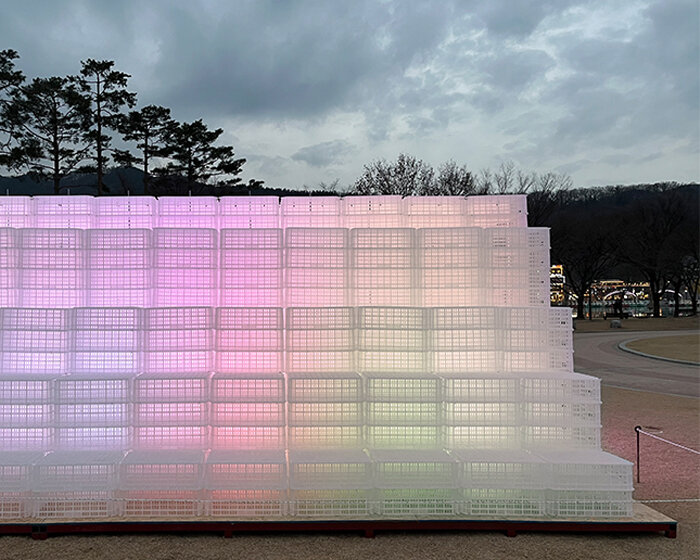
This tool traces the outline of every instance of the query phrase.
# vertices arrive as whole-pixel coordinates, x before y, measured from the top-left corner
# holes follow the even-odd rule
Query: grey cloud
[[[344,157],[354,151],[353,146],[346,141],[342,140],[336,140],[303,147],[290,157],[296,161],[301,161],[315,167],[323,167],[342,162]]]
[[[271,153],[242,153],[254,175],[271,183],[309,182],[314,174],[323,178],[325,166],[347,183],[360,173],[366,153],[390,154],[406,143],[419,149],[422,141],[434,143],[425,151],[445,151],[446,157],[458,157],[446,138],[467,137],[483,139],[482,153],[519,161],[525,168],[569,170],[581,177],[603,177],[611,168],[601,160],[612,153],[644,158],[659,154],[653,165],[670,165],[664,161],[697,161],[699,138],[698,0],[618,0],[610,3],[585,0],[438,0],[329,2],[325,0],[225,0],[87,2],[79,0],[25,2],[5,0],[0,24],[1,48],[16,48],[22,57],[19,64],[28,76],[74,74],[85,57],[115,59],[118,68],[133,75],[129,85],[139,93],[139,102],[170,106],[177,120],[203,119],[215,128],[224,122],[241,124],[240,142],[259,147],[272,145],[261,136],[274,128],[287,143],[275,142]],[[618,166],[637,181],[635,159]],[[633,24],[619,19],[618,11],[636,13]],[[329,130],[328,122],[353,122]],[[492,163],[472,160],[476,169]],[[335,119],[341,113],[352,114],[351,119]]]

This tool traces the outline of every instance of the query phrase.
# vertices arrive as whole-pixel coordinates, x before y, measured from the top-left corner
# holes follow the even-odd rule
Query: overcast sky
[[[268,186],[300,187],[339,179],[344,186],[361,174],[363,165],[378,158],[393,159],[403,151],[435,165],[450,159],[475,171],[511,160],[525,170],[570,173],[576,186],[700,179],[699,2],[695,0],[256,0],[3,0],[0,15],[0,49],[14,48],[21,56],[18,66],[30,77],[78,73],[81,59],[114,59],[116,68],[131,74],[130,89],[138,93],[139,105],[158,104],[170,107],[177,121],[203,118],[209,126],[226,130],[221,139],[248,160],[242,176],[264,180]]]

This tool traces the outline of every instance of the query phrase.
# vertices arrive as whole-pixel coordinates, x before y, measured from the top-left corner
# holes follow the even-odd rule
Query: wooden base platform
[[[664,533],[666,537],[675,538],[678,522],[640,503],[634,503],[634,517],[618,519],[546,519],[540,518],[498,519],[474,518],[416,519],[306,520],[291,519],[226,521],[212,518],[122,520],[124,519],[41,521],[0,522],[0,535],[25,535],[42,540],[50,536],[76,534],[92,534],[186,532],[209,532],[220,533],[225,537],[230,537],[237,533],[294,532],[359,532],[372,539],[378,531],[502,531],[511,538],[521,532]]]

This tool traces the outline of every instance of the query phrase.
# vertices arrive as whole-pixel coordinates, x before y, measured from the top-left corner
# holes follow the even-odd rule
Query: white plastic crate
[[[354,314],[355,310],[351,307],[340,307],[291,308],[285,309],[286,328],[289,330],[305,330],[351,329],[354,325]]]
[[[442,428],[441,444],[448,449],[509,449],[521,447],[521,436],[519,427],[506,425],[480,426],[447,425]]]
[[[30,492],[0,492],[0,519],[5,520],[17,520],[31,517],[33,503]]]
[[[526,227],[527,207],[527,199],[525,195],[481,195],[479,196],[470,196],[466,198],[465,207],[465,211],[468,216],[499,216],[508,215],[516,217],[522,222],[521,225],[513,225],[509,227]]]
[[[121,462],[119,474],[119,489],[124,490],[165,490],[180,491],[197,490],[202,487],[204,470],[204,452],[197,450],[155,450],[151,451],[137,450],[128,453]]]
[[[365,420],[367,424],[375,426],[435,426],[439,424],[441,419],[440,410],[440,403],[436,402],[370,402],[365,403]]]
[[[144,350],[151,356],[154,354],[160,356],[170,351],[189,352],[214,350],[214,331],[211,329],[204,329],[185,328],[181,329],[145,330],[145,341]],[[183,359],[183,365],[187,364]]]
[[[328,448],[331,449],[362,449],[365,443],[362,425],[325,425],[303,426],[289,426],[288,431],[289,449],[308,449],[315,450]]]
[[[379,514],[385,517],[392,518],[440,517],[451,516],[458,512],[462,499],[461,493],[455,489],[443,488],[405,488],[401,489],[395,488],[382,489],[377,492]]]
[[[92,227],[93,219],[93,197],[85,195],[73,195],[69,196],[58,195],[54,196],[33,196],[33,210],[34,216],[33,225],[38,228],[57,228],[64,229],[68,228],[87,229]]]
[[[342,221],[340,207],[340,199],[336,197],[316,196],[300,197],[282,197],[280,207],[280,219],[282,228],[299,227],[318,227],[335,228],[342,227]]]
[[[0,377],[0,403],[5,404],[51,404],[54,393],[54,380],[56,376],[51,374],[43,375],[32,372],[27,374],[17,374],[3,373]]]
[[[482,294],[486,289],[478,287],[451,286],[453,276],[461,276],[453,271],[449,271],[449,276],[442,285],[439,278],[444,277],[443,273],[435,275],[429,273],[437,271],[441,273],[440,269],[424,269],[419,272],[418,283],[420,287],[417,296],[417,302],[424,307],[445,307],[460,304],[475,306],[483,303]],[[467,284],[471,273],[470,269],[463,269],[465,275],[456,281]]]
[[[218,245],[218,233],[215,229],[209,228],[166,227],[160,227],[152,229],[152,247],[155,249],[217,249]]]
[[[282,286],[281,275],[278,270],[270,282],[277,283],[278,287],[244,288],[231,288],[221,287],[219,290],[219,302],[221,306],[232,307],[250,307],[252,303],[259,306],[280,307],[283,303],[283,291]]]
[[[472,488],[464,491],[463,509],[461,513],[467,515],[490,518],[499,517],[509,518],[514,517],[541,517],[545,512],[545,490],[501,488]]]
[[[4,451],[0,456],[0,503],[9,492],[11,496],[15,493],[31,490],[33,481],[33,465],[44,456],[43,451]]]
[[[267,352],[281,352],[283,349],[283,333],[282,329],[253,329],[249,330],[239,329],[219,329],[216,331],[216,347],[217,351]]]
[[[204,493],[200,491],[184,490],[179,489],[175,490],[140,490],[119,492],[118,496],[122,509],[122,515],[127,518],[142,519],[152,518],[157,519],[181,519],[201,516],[204,510]]]
[[[549,467],[551,473],[546,482],[546,487],[553,490],[608,491],[629,491],[633,489],[633,463],[601,450],[559,450],[553,449],[540,451],[537,454]]]
[[[414,249],[403,247],[371,247],[369,248],[353,248],[351,252],[350,267],[357,269],[374,269],[388,272],[394,269],[409,269],[414,268],[418,265],[414,258],[415,254]]]
[[[351,372],[321,372],[319,373],[288,373],[287,378],[288,388],[287,397],[288,403],[361,402],[363,398],[363,391],[362,380],[359,374]]]
[[[400,195],[376,195],[374,196],[349,196],[341,198],[341,206],[343,217],[343,226],[347,228],[397,228],[405,226],[405,218],[403,214],[402,199]]]
[[[281,249],[283,246],[283,229],[276,229],[268,228],[260,229],[256,228],[254,229],[222,229],[220,232],[220,246],[222,253],[228,250],[249,250],[256,249],[260,250]]]
[[[451,329],[436,329],[429,331],[430,345],[431,349],[437,351],[461,351],[465,352],[488,351],[493,352],[501,348],[500,344],[501,340],[500,332],[495,329],[464,329],[455,328]]]
[[[115,500],[113,492],[105,491],[72,491],[70,492],[45,492],[37,494],[32,498],[32,516],[41,519],[98,519],[115,517],[120,514],[119,502]]]
[[[600,449],[601,443],[601,430],[600,425],[596,426],[585,425],[581,426],[526,426],[522,427],[522,438],[523,446],[529,449],[534,450],[545,448],[562,448],[567,447],[579,449]]]
[[[155,402],[142,403],[134,404],[133,424],[138,428],[145,427],[159,427],[204,426],[209,425],[209,408],[207,402],[167,402],[163,403]]]
[[[585,427],[601,427],[600,403],[552,402],[524,402],[521,406],[521,420],[523,424],[538,426]]]
[[[365,452],[359,449],[343,449],[339,450],[293,450],[289,452],[289,486],[292,490],[305,489],[368,489],[372,487],[373,481],[371,460]]]
[[[287,285],[284,290],[284,305],[291,307],[315,307],[319,305],[336,306],[345,306],[350,303],[352,295],[347,287],[347,272],[342,270],[316,269],[288,269],[286,276]],[[290,286],[292,282],[299,285]]]
[[[33,490],[40,492],[88,491],[107,491],[114,490],[117,486],[119,465],[125,454],[119,451],[57,451],[47,454],[35,462],[34,470],[34,479]]]
[[[158,197],[158,210],[157,223],[160,228],[171,228],[175,227],[186,228],[216,228],[218,224],[218,201],[216,197],[203,196],[171,197]]]
[[[56,429],[56,449],[63,450],[114,450],[118,451],[130,449],[132,445],[132,429],[130,425],[112,426],[78,426],[60,427]]]
[[[374,507],[374,491],[365,489],[324,489],[320,490],[308,489],[298,489],[289,491],[289,498],[290,514],[297,518],[335,519],[340,518],[361,519],[373,513]]]
[[[439,375],[460,374],[464,376],[483,374],[490,372],[498,371],[502,369],[502,360],[499,352],[485,350],[463,351],[445,351],[435,350],[431,353],[432,359],[432,371]]]
[[[286,360],[285,371],[288,373],[313,372],[320,373],[343,372],[352,371],[356,369],[354,351],[350,350],[306,351],[293,351],[287,350],[285,353]]]
[[[0,199],[0,226],[8,228],[27,228],[33,226],[33,211],[30,197],[26,196],[2,196]]]
[[[515,227],[513,228],[504,228],[484,229],[482,237],[484,246],[492,248],[543,249],[549,251],[549,229],[541,227]]]
[[[216,269],[153,269],[153,280],[152,303],[155,307],[172,307],[180,305],[211,307],[216,306],[218,302],[217,283],[218,273]]]
[[[481,264],[480,258],[481,250],[477,247],[430,247],[417,249],[415,265],[420,268],[437,269],[475,269],[479,268]]]
[[[146,196],[104,196],[95,198],[93,202],[93,210],[94,214],[93,227],[103,229],[117,228],[126,229],[151,228],[155,226],[156,204],[156,199]]]
[[[214,426],[285,426],[285,405],[281,402],[253,402],[249,403],[235,402],[220,402],[211,404],[211,414],[210,423]]]
[[[77,229],[51,229],[34,227],[19,230],[18,235],[18,247],[25,249],[81,249],[85,248],[84,232]]]
[[[240,196],[224,196],[219,199],[219,228],[249,228],[253,229],[266,228],[279,228],[279,197],[267,196],[250,196],[246,197]]]
[[[54,409],[53,405],[47,404],[4,404],[0,403],[0,426],[10,428],[14,427],[23,428],[49,428],[53,426],[54,420]]]
[[[134,428],[133,448],[144,450],[197,450],[209,448],[210,436],[208,426],[194,425],[170,425],[166,426],[138,426]]]
[[[315,351],[319,352],[328,351],[350,351],[354,349],[354,333],[351,327],[342,328],[334,327],[318,327],[314,329],[310,328],[287,328],[286,333],[286,342],[285,347],[288,351],[311,352]]]
[[[386,248],[395,249],[412,249],[415,245],[415,234],[413,229],[409,228],[369,228],[361,229],[354,229],[350,231],[350,244],[353,249],[382,249]]]
[[[361,402],[301,402],[301,403],[288,403],[288,426],[361,426],[363,422],[363,407]]]
[[[86,352],[80,351],[72,352],[72,360],[69,367],[71,372],[76,373],[105,372],[109,374],[122,373],[129,373],[136,374],[142,370],[142,363],[141,352],[137,351],[90,351]]]
[[[551,475],[550,467],[544,459],[525,450],[517,449],[470,449],[468,450],[455,450],[450,453],[458,461],[458,486],[464,488],[507,489],[536,489],[540,490],[546,488]]]
[[[500,374],[496,376],[479,376],[477,372],[467,376],[463,374],[445,374],[440,375],[442,398],[449,402],[480,402],[511,403],[520,401],[520,387],[521,381],[519,376],[506,374]]]
[[[116,254],[121,251],[132,251],[136,252],[150,250],[153,244],[151,229],[142,229],[90,229],[85,232],[85,248],[89,250],[92,254],[100,255],[103,250],[107,255],[107,251],[112,251]]]
[[[133,384],[134,390],[134,403],[145,402],[206,402],[209,398],[209,380],[210,374],[205,372],[189,372],[157,373],[143,373],[134,378]]]
[[[282,371],[283,363],[283,353],[280,347],[280,351],[261,351],[257,352],[237,351],[217,351],[215,360],[214,371],[218,373],[274,373]]]
[[[153,257],[152,264],[154,268],[175,269],[215,269],[219,266],[218,259],[219,255],[217,250],[211,249],[171,248],[161,248],[153,250]]]
[[[426,345],[425,334],[423,330],[404,329],[398,328],[393,329],[389,328],[359,328],[356,332],[356,341],[358,350],[365,351],[404,351],[409,352],[424,351]]]
[[[111,321],[105,321],[104,326],[92,328],[79,327],[75,330],[73,338],[73,349],[78,352],[95,351],[138,351],[142,345],[142,329],[137,325],[120,328]]]
[[[0,448],[4,451],[44,451],[51,448],[54,443],[54,429],[50,427],[37,428],[33,427],[0,427]]]
[[[601,403],[600,384],[600,379],[595,377],[576,373],[554,373],[548,372],[544,374],[521,374],[520,389],[523,401],[532,402],[560,402]]]
[[[18,352],[4,351],[0,353],[0,369],[6,374],[40,374],[59,375],[67,372],[69,352]]]
[[[56,425],[59,427],[112,427],[117,426],[126,427],[130,426],[132,421],[131,411],[131,406],[128,402],[114,403],[99,403],[94,401],[97,399],[84,403],[65,403],[56,405]]]
[[[503,352],[503,362],[502,366],[504,371],[514,373],[545,372],[558,372],[565,373],[573,371],[573,355],[571,351],[561,350],[539,351],[535,350],[525,351],[516,351],[512,350]]]
[[[465,213],[465,198],[461,196],[450,196],[443,195],[439,196],[408,196],[403,199],[403,212],[406,216],[415,217],[434,217],[436,222],[441,222],[447,217],[456,218],[454,224],[450,222],[434,226],[429,225],[425,227],[459,227],[461,220]]]
[[[382,426],[368,425],[366,428],[366,439],[368,447],[378,449],[433,449],[441,447],[439,428],[436,426]]]
[[[146,373],[163,374],[175,374],[181,372],[190,372],[193,374],[201,374],[214,371],[214,356],[213,350],[158,351],[152,351],[148,350],[144,352],[144,370]]]
[[[37,330],[6,330],[0,331],[0,349],[11,353],[16,350],[34,350],[39,354],[43,354],[69,351],[71,346],[71,331],[45,330],[35,329]]]
[[[32,249],[26,248],[19,250],[18,257],[20,267],[28,269],[81,269],[86,267],[86,251],[82,249]]]
[[[287,445],[286,434],[286,430],[284,426],[212,426],[211,431],[211,449],[240,450],[255,450],[284,449]]]
[[[521,420],[520,411],[521,407],[517,403],[511,402],[441,402],[442,419],[445,424],[451,426],[491,426],[495,425],[510,426],[518,426]]]
[[[430,227],[421,229],[416,232],[416,247],[422,250],[427,249],[479,248],[482,243],[482,230],[478,228],[452,227],[445,228],[435,227]]]
[[[284,230],[284,244],[286,248],[288,256],[291,249],[307,249],[314,248],[320,250],[322,256],[326,250],[344,250],[348,245],[349,233],[347,229],[341,227],[335,228],[299,228],[289,227]]]
[[[70,313],[66,310],[53,308],[41,309],[8,308],[0,310],[0,317],[2,317],[2,330],[28,330],[61,331],[66,330],[70,327],[71,323]]]
[[[632,517],[633,513],[632,491],[626,491],[548,490],[546,496],[546,513],[551,516],[569,518],[612,518],[616,519]]]
[[[411,284],[408,279],[399,274],[398,281],[399,286],[393,288],[389,285],[382,287],[353,287],[350,291],[350,299],[354,306],[409,306],[418,302],[419,296],[418,291],[407,285]],[[365,279],[364,282],[372,284],[372,282]],[[413,271],[407,271],[411,276]]]
[[[372,372],[363,374],[364,388],[364,395],[367,402],[414,402],[437,403],[441,398],[439,378],[429,373],[411,373]]]
[[[222,269],[229,270],[227,269],[244,271],[251,270],[270,270],[278,269],[283,267],[283,250],[279,248],[244,248],[240,249],[222,249],[219,254],[219,262]],[[229,272],[230,276],[234,272]]]
[[[65,404],[72,405],[82,403],[86,404],[103,403],[130,403],[132,399],[132,375],[127,373],[117,374],[110,373],[106,374],[102,372],[92,373],[73,374],[58,377],[55,382],[55,402],[60,405]]]
[[[434,488],[455,488],[457,480],[457,465],[456,460],[442,450],[395,449],[397,450],[370,450],[374,471],[374,483],[377,488],[385,489],[394,488],[404,489],[411,488],[421,489]]]
[[[266,518],[287,516],[287,490],[275,490],[263,489],[259,490],[243,489],[225,489],[206,492],[206,500],[204,504],[205,515],[212,517],[222,517],[227,519],[236,518]]]
[[[235,374],[215,373],[211,378],[211,400],[214,404],[218,402],[229,403],[250,403],[254,402],[271,403],[285,403],[285,379],[282,373],[258,374],[253,373]]]
[[[281,450],[257,450],[237,451],[215,450],[208,454],[205,465],[204,487],[212,490],[235,489],[282,490],[287,489],[287,461],[285,451]]]
[[[431,327],[435,329],[499,329],[503,327],[497,315],[498,310],[494,308],[484,307],[445,307],[432,309],[426,312],[429,314]]]

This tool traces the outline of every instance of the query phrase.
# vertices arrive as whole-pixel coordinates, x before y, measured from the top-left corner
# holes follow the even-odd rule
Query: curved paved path
[[[671,335],[675,332],[664,331],[626,332],[615,331],[598,333],[574,333],[574,371],[600,377],[604,385],[682,396],[700,397],[700,367],[669,362],[636,355],[618,349],[619,343],[642,338],[650,338]],[[691,334],[698,331],[679,331],[678,334]]]

